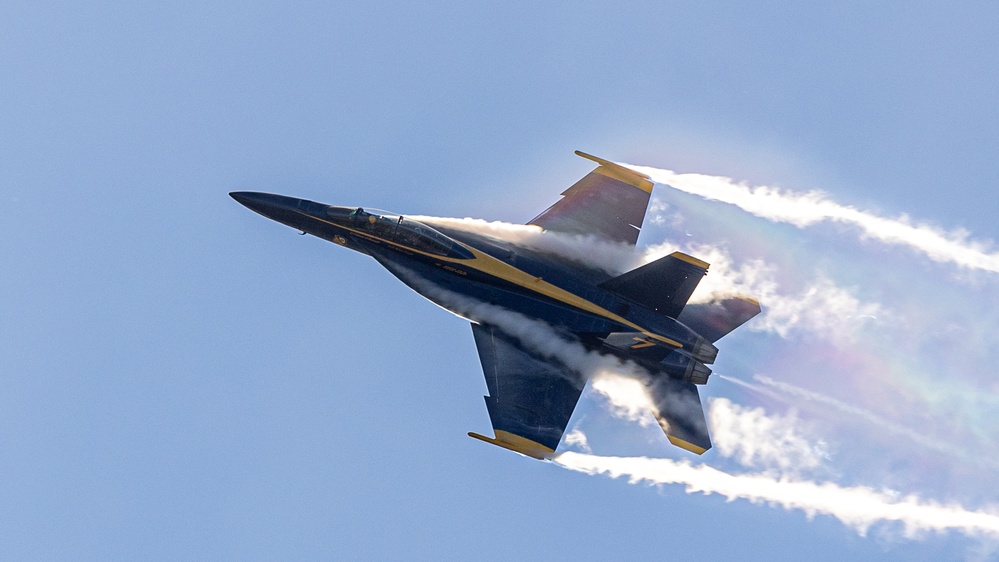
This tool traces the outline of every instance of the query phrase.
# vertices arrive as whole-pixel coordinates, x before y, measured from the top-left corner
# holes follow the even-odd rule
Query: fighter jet
[[[254,192],[230,192],[231,197],[249,209],[298,230],[368,255],[420,295],[470,321],[489,393],[485,400],[495,437],[469,432],[470,436],[540,460],[553,457],[590,373],[553,348],[568,346],[613,357],[636,369],[651,398],[651,410],[672,444],[699,455],[712,447],[698,389],[708,381],[718,351],[715,342],[760,312],[759,302],[750,296],[729,296],[700,303],[687,303],[710,264],[678,251],[625,273],[613,274],[582,260],[494,231],[486,233],[462,227],[455,221],[410,218],[370,208],[334,206],[287,196]],[[595,162],[599,166],[561,194],[562,198],[528,223],[544,230],[540,234],[634,249],[654,186],[649,177],[617,164],[577,151],[577,155]],[[540,330],[524,330],[525,325],[544,328]]]

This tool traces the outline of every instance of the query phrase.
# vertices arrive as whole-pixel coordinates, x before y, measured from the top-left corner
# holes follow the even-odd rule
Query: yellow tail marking
[[[643,338],[636,337],[632,339],[639,342],[630,346],[631,349],[640,349],[653,346],[656,344],[647,340]]]

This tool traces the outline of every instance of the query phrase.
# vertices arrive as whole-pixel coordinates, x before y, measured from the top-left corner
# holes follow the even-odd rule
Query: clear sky
[[[999,239],[995,190],[999,167],[999,10],[994,3],[706,3],[416,3],[236,2],[103,3],[5,2],[0,10],[0,552],[9,559],[683,559],[938,560],[996,556],[995,547],[956,531],[906,537],[898,524],[875,524],[865,536],[832,517],[747,502],[583,474],[468,439],[466,431],[489,432],[481,370],[467,323],[422,300],[371,260],[254,215],[226,196],[232,190],[256,190],[415,214],[527,222],[592,167],[574,149],[633,164],[718,176],[800,192],[821,188],[830,200],[893,219],[903,215],[982,242]],[[982,509],[999,503],[994,486],[999,423],[995,376],[997,273],[937,262],[839,223],[797,228],[659,185],[660,222],[643,231],[640,247],[672,240],[688,251],[700,243],[770,263],[786,297],[834,285],[861,304],[825,323],[777,316],[720,342],[719,372],[756,388],[714,377],[704,395],[795,424],[823,458],[822,468],[800,477]],[[666,446],[659,430],[619,419],[596,393],[586,394],[571,426],[589,435],[594,454],[690,458]],[[889,438],[878,425],[806,396],[801,389],[850,404],[897,429]],[[754,474],[768,467],[740,465],[716,449],[694,462]],[[909,437],[925,432],[938,447],[927,449]]]

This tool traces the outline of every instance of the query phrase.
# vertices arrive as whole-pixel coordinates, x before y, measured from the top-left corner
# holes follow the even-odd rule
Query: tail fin
[[[726,298],[717,298],[705,303],[688,304],[676,319],[709,341],[713,343],[721,338],[761,312],[759,301],[755,298],[743,295],[739,295]]]
[[[700,280],[707,272],[709,264],[680,252],[674,252],[667,256],[602,283],[601,287],[660,313],[676,318],[683,309]]]
[[[699,455],[712,447],[703,409],[696,384],[664,376],[648,381],[647,385],[654,404],[654,415],[670,441],[674,445]]]

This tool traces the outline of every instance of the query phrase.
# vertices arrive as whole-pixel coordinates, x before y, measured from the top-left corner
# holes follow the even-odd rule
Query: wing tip
[[[679,251],[675,251],[669,255],[694,266],[707,270],[709,268],[710,264],[704,261]]]
[[[654,185],[649,176],[596,156],[578,150],[574,150],[574,154],[597,163],[601,166],[597,170],[616,179],[643,190],[644,191],[651,194]]]
[[[673,445],[692,453],[702,455],[713,446],[708,435],[698,436],[703,438],[702,444],[696,444],[676,436],[671,431],[669,421],[657,416],[657,421],[664,432],[669,442]]]
[[[674,445],[690,452],[700,455],[704,454],[710,447],[710,443],[707,448],[688,442],[672,435],[667,435],[669,442]]]
[[[501,430],[494,430],[496,438],[490,438],[474,432],[468,432],[468,436],[539,460],[550,460],[554,455],[555,451],[541,444],[526,438]]]

